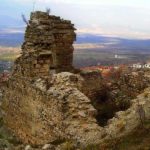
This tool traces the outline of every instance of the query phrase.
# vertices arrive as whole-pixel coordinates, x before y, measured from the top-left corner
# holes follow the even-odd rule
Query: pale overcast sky
[[[33,5],[35,1],[35,10],[44,10],[47,8],[51,8],[51,13],[55,15],[59,15],[65,19],[70,19],[74,23],[78,33],[90,33],[111,36],[129,38],[150,39],[150,0],[0,0],[0,27],[8,31],[20,31],[20,28],[24,25],[21,19],[21,12],[29,16],[29,14],[33,9]]]

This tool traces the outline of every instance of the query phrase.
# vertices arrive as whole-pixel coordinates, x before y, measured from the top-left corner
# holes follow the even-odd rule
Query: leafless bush
[[[27,25],[29,25],[29,23],[24,14],[21,15],[21,16],[23,20],[26,24]]]
[[[46,8],[46,13],[49,14],[50,14],[51,10],[50,8]]]

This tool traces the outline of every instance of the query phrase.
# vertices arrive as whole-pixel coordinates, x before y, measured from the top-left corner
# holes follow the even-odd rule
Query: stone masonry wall
[[[16,60],[14,68],[14,74],[15,74],[32,77],[43,76],[47,76],[54,72],[71,71],[73,70],[72,62],[73,60],[73,51],[74,49],[72,45],[76,38],[76,35],[74,31],[75,30],[74,26],[70,21],[64,20],[59,17],[54,16],[50,15],[45,12],[36,11],[38,12],[36,12],[31,13],[31,15],[30,20],[25,33],[25,41],[22,46],[22,53],[20,57]]]
[[[38,145],[57,141],[63,139],[71,139],[83,144],[91,143],[98,143],[99,139],[101,139],[105,132],[103,132],[96,122],[95,116],[97,111],[95,109],[91,104],[90,100],[78,89],[82,87],[83,79],[80,75],[76,75],[66,72],[64,72],[59,74],[53,75],[52,79],[48,80],[42,79],[38,79],[35,81],[28,81],[26,78],[10,79],[5,94],[3,101],[3,109],[5,113],[4,119],[7,126],[25,143],[29,143],[34,145]]]

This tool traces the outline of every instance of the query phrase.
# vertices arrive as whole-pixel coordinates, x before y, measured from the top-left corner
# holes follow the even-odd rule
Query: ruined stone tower
[[[70,21],[64,20],[59,17],[54,16],[47,14],[49,13],[43,12],[38,11],[36,12],[31,13],[30,20],[25,33],[25,41],[22,46],[22,55],[16,60],[16,64],[14,68],[14,74],[18,74],[20,75],[33,77],[36,76],[47,76],[52,73],[56,72],[56,73],[64,71],[69,71],[70,73],[73,69],[72,65],[73,57],[73,51],[74,49],[72,45],[76,38],[75,30],[74,26]]]

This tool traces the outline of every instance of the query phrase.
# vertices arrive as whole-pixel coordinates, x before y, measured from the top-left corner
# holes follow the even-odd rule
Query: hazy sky
[[[51,13],[55,15],[59,15],[65,19],[70,19],[74,23],[78,33],[91,33],[104,35],[121,37],[130,38],[143,38],[141,39],[150,38],[150,0],[35,0],[0,0],[0,27],[3,28],[3,31],[14,32],[21,31],[21,29],[24,24],[21,19],[21,13],[24,13],[28,17],[30,12],[33,10],[33,5],[35,2],[35,10],[44,10],[47,8],[51,8]]]

